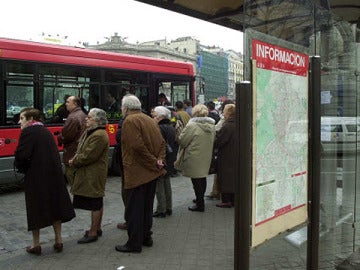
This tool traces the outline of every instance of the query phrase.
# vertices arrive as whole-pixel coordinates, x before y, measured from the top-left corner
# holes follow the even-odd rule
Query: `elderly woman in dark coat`
[[[154,108],[153,117],[158,124],[160,128],[163,137],[167,144],[166,159],[166,167],[167,173],[164,175],[159,177],[156,186],[156,191],[157,205],[156,210],[153,214],[153,217],[166,217],[166,215],[172,215],[172,192],[170,179],[170,175],[173,170],[174,162],[176,158],[175,147],[175,130],[170,121],[171,115],[170,110],[163,106],[158,106]]]
[[[32,108],[25,108],[20,113],[20,118],[19,123],[22,130],[20,137],[18,146],[15,152],[15,165],[19,171],[25,173],[25,197],[27,216],[28,230],[31,230],[33,235],[33,244],[25,249],[29,253],[41,255],[40,236],[40,229],[52,225],[55,233],[55,238],[54,251],[61,252],[63,248],[61,233],[61,223],[69,221],[75,217],[75,214],[66,185],[62,169],[60,157],[54,138],[50,131],[45,128],[42,122],[42,116],[39,110]]]
[[[86,129],[80,138],[80,141],[75,156],[69,160],[69,165],[75,168],[74,182],[71,187],[71,191],[74,195],[73,202],[73,207],[91,211],[91,223],[90,230],[86,231],[84,236],[78,240],[78,244],[83,244],[93,242],[98,240],[98,236],[102,236],[101,224],[103,213],[103,198],[105,194],[105,188],[108,166],[108,161],[109,139],[106,130],[107,119],[105,110],[96,108],[92,108],[88,114],[86,121]]]
[[[222,202],[216,205],[217,207],[226,208],[231,208],[234,204],[234,195],[236,176],[235,170],[237,166],[235,156],[236,142],[235,133],[236,129],[235,124],[235,104],[227,104],[224,108],[223,116],[225,120],[220,130],[216,134],[214,148],[217,149],[217,171],[219,187],[221,194]]]

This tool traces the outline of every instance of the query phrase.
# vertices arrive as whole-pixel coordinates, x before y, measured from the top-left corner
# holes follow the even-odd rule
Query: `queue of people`
[[[195,198],[188,210],[195,212],[205,212],[204,200],[209,170],[214,148],[218,154],[217,163],[217,188],[221,194],[222,201],[215,206],[226,208],[234,206],[234,196],[233,192],[236,179],[233,170],[236,166],[235,161],[235,105],[230,101],[222,110],[221,129],[215,127],[214,108],[200,104],[195,105],[189,114],[184,109],[185,102],[176,102],[176,110],[183,125],[180,134],[176,134],[176,128],[171,122],[172,115],[163,96],[159,96],[161,104],[153,109],[151,118],[141,111],[141,102],[136,96],[129,94],[123,97],[121,104],[122,117],[116,136],[117,144],[115,156],[118,160],[121,169],[122,197],[125,209],[124,222],[117,224],[117,228],[127,230],[128,238],[127,242],[115,246],[115,250],[121,252],[141,252],[143,246],[153,246],[152,231],[153,217],[162,218],[172,215],[172,200],[171,177],[174,167],[185,176],[190,178],[193,186]],[[58,144],[64,145],[63,160],[65,167],[65,175],[62,171],[60,156],[51,133],[44,127],[40,110],[26,107],[20,114],[21,135],[15,157],[15,166],[25,174],[25,192],[28,226],[28,230],[33,232],[33,243],[25,251],[37,255],[41,255],[40,236],[39,229],[53,225],[55,236],[54,251],[61,252],[63,248],[61,233],[61,224],[75,218],[75,208],[91,211],[89,230],[84,230],[84,235],[78,240],[78,244],[85,244],[97,241],[102,235],[102,221],[108,164],[109,139],[105,130],[107,122],[106,111],[93,107],[86,116],[81,109],[80,98],[69,95],[65,104],[69,113],[62,130],[58,137]],[[69,184],[72,200],[65,184]],[[155,197],[157,201],[156,210],[153,209]]]

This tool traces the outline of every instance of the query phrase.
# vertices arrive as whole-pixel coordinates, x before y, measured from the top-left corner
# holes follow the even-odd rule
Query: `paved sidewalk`
[[[122,266],[124,270],[140,270],[144,269],[169,270],[204,270],[217,269],[221,270],[234,269],[234,209],[222,209],[215,206],[218,201],[206,200],[206,209],[204,213],[187,211],[187,207],[191,205],[194,194],[190,180],[181,176],[172,179],[173,197],[173,215],[165,218],[154,218],[153,231],[154,246],[150,248],[144,247],[142,253],[136,254],[119,253],[115,251],[115,245],[125,243],[127,239],[126,231],[116,229],[116,224],[123,220],[123,207],[121,199],[120,179],[116,177],[109,177],[106,188],[103,224],[103,235],[97,242],[81,245],[77,244],[77,240],[82,237],[84,230],[88,229],[90,222],[90,211],[76,210],[77,216],[74,220],[63,225],[63,235],[64,249],[62,253],[54,253],[52,248],[53,242],[53,233],[52,228],[47,228],[40,231],[43,253],[40,257],[25,253],[25,247],[31,244],[31,233],[27,232],[24,196],[23,192],[18,192],[0,195],[1,208],[0,213],[1,220],[0,229],[0,270],[17,269],[50,269],[54,270],[61,269],[117,269]],[[252,251],[251,262],[251,269],[305,269],[305,261],[300,250],[293,247],[280,236]],[[209,175],[206,195],[211,190],[213,177]]]
[[[77,240],[82,237],[84,230],[88,228],[90,220],[90,211],[76,210],[77,216],[74,220],[63,225],[63,232],[64,252],[55,254],[52,249],[53,241],[52,227],[40,230],[43,253],[40,257],[25,253],[25,247],[31,243],[31,234],[26,229],[26,218],[24,196],[21,192],[0,195],[0,202],[2,206],[0,213],[2,223],[0,227],[0,269],[116,269],[123,265],[125,270],[156,269],[233,269],[233,209],[220,209],[215,207],[216,201],[207,201],[206,212],[200,213],[187,211],[187,207],[191,205],[194,197],[190,180],[184,177],[172,178],[173,196],[173,215],[162,219],[154,219],[153,232],[154,246],[150,248],[144,247],[141,254],[127,254],[116,252],[114,248],[116,244],[124,244],[127,239],[126,231],[118,230],[116,226],[117,222],[122,221],[124,208],[121,200],[120,179],[116,177],[110,177],[107,184],[104,210],[103,229],[103,236],[96,242],[83,245],[77,244]],[[208,191],[212,185],[212,178],[210,175],[208,185]]]

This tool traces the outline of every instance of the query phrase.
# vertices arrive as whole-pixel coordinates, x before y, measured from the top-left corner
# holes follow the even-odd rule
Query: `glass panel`
[[[33,71],[33,66],[29,64],[13,63],[8,63],[6,67],[6,78],[7,82],[6,89],[6,124],[11,125],[18,125],[20,111],[26,107],[34,107],[34,84],[33,80],[34,76]]]
[[[322,116],[322,139],[323,151],[321,159],[321,185],[320,234],[319,257],[326,260],[319,260],[319,267],[330,269],[345,269],[346,261],[356,247],[354,240],[355,232],[353,225],[355,220],[356,190],[356,168],[357,152],[358,122],[356,117],[359,113],[357,107],[356,74],[357,63],[353,27],[347,23],[333,17],[333,20],[322,20],[322,27],[317,44],[321,58],[322,65],[321,88],[323,97],[321,106]],[[319,20],[323,14],[318,14]]]
[[[134,94],[140,99],[142,106],[143,111],[146,112],[148,111],[149,103],[148,97],[149,93],[149,89],[147,77],[146,73],[140,73],[119,71],[111,70],[105,70],[105,82],[103,88],[102,95],[100,103],[100,107],[106,111],[109,122],[117,122],[122,118],[121,109],[121,101],[123,96],[127,94]]]
[[[150,114],[149,95],[149,88],[145,86],[137,85],[132,87],[132,91],[131,89],[130,92],[137,96],[139,99],[142,105],[142,111],[147,114],[149,115]]]
[[[82,103],[82,107],[85,113],[93,106],[98,103],[94,103],[95,94],[99,86],[99,74],[96,70],[64,67],[55,65],[53,66],[40,66],[39,71],[39,90],[42,97],[42,106],[45,117],[47,123],[63,123],[67,117],[68,113],[65,106],[66,99],[70,96],[77,96],[81,98]],[[93,98],[90,101],[90,96]]]
[[[254,93],[254,116],[263,115],[262,121],[263,125],[256,123],[259,129],[256,135],[256,141],[258,148],[254,149],[257,158],[253,161],[253,178],[259,178],[253,180],[252,231],[250,258],[250,269],[306,269],[307,240],[307,187],[308,171],[306,158],[307,154],[307,135],[308,100],[307,91],[308,83],[307,72],[308,66],[304,66],[305,70],[305,76],[290,72],[291,67],[285,65],[276,70],[261,66],[257,66],[252,55],[252,41],[257,40],[273,46],[274,51],[300,55],[306,58],[314,54],[315,26],[314,22],[313,1],[285,1],[247,0],[244,6],[245,35],[244,54],[244,79],[253,82],[253,90],[258,92],[259,96]],[[266,166],[270,170],[261,169],[262,162],[270,163],[265,159],[274,159],[273,166]],[[278,115],[278,122],[270,120],[270,115],[264,114],[267,106],[269,113]],[[287,147],[275,149],[273,145],[274,141]],[[290,164],[295,164],[297,158],[290,151],[299,153],[297,165],[290,168]],[[253,81],[254,75],[258,76],[259,81]],[[275,134],[275,140],[266,140]],[[271,65],[278,60],[271,59]],[[259,181],[260,177],[269,181]],[[261,154],[264,149],[264,157],[260,158]],[[300,145],[305,147],[302,153]],[[284,88],[289,91],[287,96]],[[294,75],[292,79],[290,74]]]
[[[122,96],[126,93],[126,89],[125,88],[124,89],[122,84],[118,85],[108,85],[104,86],[104,96],[102,104],[100,107],[106,111],[108,120],[117,120],[121,119],[121,102]]]
[[[166,95],[167,101],[170,105],[170,106],[174,106],[177,101],[183,101],[187,99],[190,99],[190,87],[189,83],[185,82],[181,82],[161,81],[158,86],[159,90],[159,94],[162,93]],[[159,105],[161,105],[161,103],[159,100]]]
[[[360,184],[358,178],[360,167],[357,163],[359,131],[359,99],[358,95],[359,75],[359,57],[360,51],[359,40],[354,40],[360,36],[356,26],[343,22],[332,14],[327,7],[315,6],[313,1],[283,1],[247,0],[244,7],[245,34],[254,36],[254,31],[269,36],[268,40],[283,40],[287,45],[292,46],[291,44],[303,46],[309,55],[321,55],[321,139],[322,153],[321,157],[320,202],[319,269],[339,269],[344,266],[345,262],[354,251],[358,249],[360,233],[355,225],[359,217],[356,202]],[[261,244],[255,249],[251,251],[251,269],[306,269],[307,235],[307,223],[266,240],[266,244]],[[245,80],[251,80],[252,76],[251,53],[251,39],[245,38],[245,65],[244,76]],[[318,1],[320,5],[324,5],[325,1]],[[267,265],[260,264],[267,260]],[[261,256],[261,260],[257,260],[257,256]],[[271,100],[265,100],[268,104]]]

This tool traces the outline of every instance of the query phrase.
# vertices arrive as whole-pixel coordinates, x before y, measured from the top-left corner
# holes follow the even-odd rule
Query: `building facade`
[[[228,60],[224,53],[214,53],[207,50],[203,48],[200,53],[202,60],[202,64],[199,70],[199,74],[203,81],[203,87],[202,92],[204,95],[205,101],[210,101],[222,96],[227,96],[228,90],[229,75],[228,70]]]
[[[150,41],[134,44],[129,43],[117,33],[107,39],[109,40],[102,44],[90,45],[89,48],[128,54],[139,55],[163,59],[188,62],[192,63],[194,67],[195,77],[195,88],[197,95],[197,103],[203,103],[206,101],[217,99],[219,97],[234,98],[234,94],[235,84],[242,80],[242,54],[232,51],[225,52],[222,48],[207,47],[200,44],[200,41],[192,37],[181,37],[170,41],[165,39]]]

